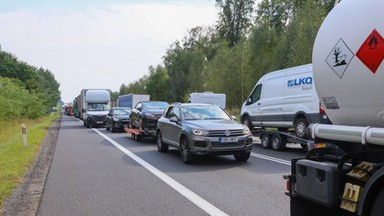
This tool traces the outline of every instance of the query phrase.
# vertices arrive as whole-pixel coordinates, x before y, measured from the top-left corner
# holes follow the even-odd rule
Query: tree
[[[216,27],[219,35],[221,38],[227,41],[230,48],[240,41],[241,37],[245,35],[248,31],[252,23],[252,16],[253,10],[254,0],[216,0],[216,6],[220,8],[219,16],[219,20]]]

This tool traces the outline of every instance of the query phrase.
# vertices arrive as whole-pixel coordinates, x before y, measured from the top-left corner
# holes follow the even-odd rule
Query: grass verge
[[[60,117],[58,113],[52,113],[48,116],[37,120],[20,120],[8,122],[0,122],[0,211],[2,213],[4,201],[11,195],[13,191],[19,184],[23,182],[24,177],[30,167],[33,163],[40,150],[41,144],[47,131],[47,130],[54,120]],[[21,124],[25,124],[27,128],[27,140],[28,148],[25,149],[23,143],[23,139],[21,131]]]

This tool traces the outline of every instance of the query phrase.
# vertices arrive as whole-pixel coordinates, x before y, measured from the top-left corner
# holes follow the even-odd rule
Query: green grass
[[[33,163],[40,150],[41,144],[49,126],[50,126],[53,121],[59,118],[59,113],[52,113],[48,116],[37,120],[23,120],[0,122],[0,212],[2,212],[4,201],[10,196],[12,192],[23,180],[29,168]],[[21,131],[21,124],[25,124],[27,128],[27,140],[28,148],[25,149],[23,143],[23,139]]]

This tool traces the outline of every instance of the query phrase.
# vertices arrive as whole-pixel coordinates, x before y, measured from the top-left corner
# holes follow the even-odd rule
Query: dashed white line
[[[113,140],[96,129],[92,129],[95,131],[101,136],[112,144],[117,148],[127,155],[156,176],[171,187],[196,205],[204,211],[210,215],[227,216],[227,214],[210,203],[198,195],[170,177],[156,168],[151,165],[125,148],[118,143]]]
[[[253,153],[252,151],[251,156],[264,159],[267,160],[275,162],[286,165],[291,166],[291,162],[286,160],[284,160],[277,158],[269,156],[256,153]]]

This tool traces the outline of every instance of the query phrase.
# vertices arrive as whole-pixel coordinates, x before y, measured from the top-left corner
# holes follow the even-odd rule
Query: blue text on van
[[[289,80],[288,81],[288,87],[300,86],[307,85],[312,85],[313,83],[313,78],[311,77],[304,77],[302,78],[295,79]]]

